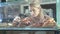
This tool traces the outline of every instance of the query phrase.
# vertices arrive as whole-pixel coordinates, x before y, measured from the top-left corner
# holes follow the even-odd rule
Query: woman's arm
[[[30,25],[31,21],[30,23],[30,18],[28,17],[21,19],[20,24],[19,22],[18,27],[22,27]]]

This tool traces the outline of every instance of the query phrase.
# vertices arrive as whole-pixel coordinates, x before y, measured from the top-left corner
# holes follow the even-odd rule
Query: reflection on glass
[[[12,3],[12,6],[10,3],[2,7],[5,9],[3,9],[4,11],[3,10],[4,16],[4,17],[2,21],[3,23],[1,24],[4,24],[0,26],[6,25],[4,26],[7,27],[15,27],[26,28],[30,29],[28,28],[35,28],[48,27],[52,28],[56,26],[56,23],[53,17],[52,19],[53,16],[53,12],[52,9],[50,10],[46,10],[45,14],[42,12],[44,12],[41,7],[40,4],[39,0],[34,0],[29,4],[31,5],[27,7],[30,7],[30,11],[29,13],[29,8],[25,9],[27,8],[25,6],[23,10],[21,7],[22,4],[15,3],[17,4]],[[24,12],[22,15],[21,11],[22,13],[21,8]],[[1,18],[2,20],[2,17],[0,17]],[[52,12],[50,12],[51,10]],[[49,11],[49,12],[48,13],[48,11]],[[1,16],[1,13],[0,15]],[[28,16],[28,14],[29,14],[29,15]],[[51,16],[51,17],[50,18],[50,16]],[[1,21],[1,20],[0,19],[0,21]]]

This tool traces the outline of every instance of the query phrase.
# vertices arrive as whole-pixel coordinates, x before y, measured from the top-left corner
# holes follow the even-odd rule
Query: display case
[[[16,27],[12,26],[13,21],[15,17],[16,16],[21,13],[22,14],[24,14],[28,16],[30,15],[29,11],[30,11],[29,7],[29,3],[24,2],[22,3],[18,1],[16,2],[11,2],[1,3],[0,10],[0,11],[3,15],[1,16],[3,17],[2,20],[0,24],[0,30],[5,30],[1,32],[5,32],[2,34],[13,34],[11,33],[15,34],[19,33],[20,34],[38,34],[36,33],[40,34],[50,34],[48,33],[53,34],[57,34],[55,32],[57,29],[57,27],[51,28],[53,27],[41,27],[37,28],[33,27],[35,28],[31,27],[33,28],[27,27],[22,27],[24,28],[18,27]],[[56,2],[47,2],[45,3],[41,3],[41,6],[44,12],[44,14],[46,14],[55,19],[56,20],[57,19],[56,16]],[[7,31],[6,32],[6,30],[7,30]],[[15,30],[16,30],[16,31],[15,32]],[[38,32],[37,33],[37,31],[38,31]],[[44,32],[45,33],[43,33],[43,32]]]
[[[30,12],[29,12],[29,3],[28,2],[21,2],[22,0],[20,2],[18,1],[16,2],[7,1],[6,3],[1,3],[1,5],[0,8],[3,15],[2,16],[3,17],[1,23],[0,23],[0,30],[5,30],[5,31],[2,31],[2,32],[5,32],[3,34],[12,34],[13,33],[13,34],[17,34],[18,33],[18,34],[37,34],[38,33],[38,34],[57,34],[57,33],[55,33],[57,31],[57,27],[52,28],[52,27],[40,27],[40,28],[35,28],[35,27],[34,28],[30,28],[30,27],[23,27],[22,29],[21,27],[14,27],[14,26],[12,26],[13,20],[17,15],[20,14],[20,13],[29,16],[30,15]],[[56,0],[50,0],[48,1],[48,0],[42,0],[41,6],[43,10],[45,15],[46,14],[49,15],[50,17],[54,18],[55,21],[57,21],[56,19],[58,19],[56,18]],[[6,30],[8,30],[6,31]],[[11,30],[13,30],[11,31]],[[45,32],[45,31],[47,31]],[[12,0],[13,1],[13,0]],[[51,1],[51,2],[50,2]],[[58,18],[59,19],[59,18]],[[38,31],[38,32],[37,32]],[[40,32],[39,31],[40,31]],[[44,33],[43,33],[44,32]]]
[[[13,29],[14,27],[12,26],[13,20],[17,16],[20,14],[23,14],[28,16],[30,15],[29,13],[31,12],[29,12],[29,3],[25,2],[22,3],[23,2],[15,1],[15,2],[5,2],[5,3],[1,3],[1,7],[0,7],[2,10],[1,10],[3,15],[2,16],[3,16],[2,23],[0,23],[1,24],[2,24],[1,27],[4,27],[4,26],[8,28],[7,30],[11,30],[12,29],[13,30],[17,29],[17,30],[23,30],[24,29],[24,30],[30,30],[31,28],[29,28],[29,26],[25,27],[22,28],[21,27],[15,27],[15,29]],[[41,6],[43,10],[45,15],[46,14],[49,15],[50,17],[53,17],[54,19],[56,19],[56,2],[54,1],[52,2],[52,3],[50,1],[49,4],[46,3],[41,3]],[[41,29],[44,30],[45,29],[46,30],[46,28],[48,28],[49,29],[50,27],[39,27],[42,28],[40,29],[41,30]],[[39,28],[36,29],[36,28],[33,28],[32,30],[39,30]],[[52,28],[54,31],[56,27]],[[1,30],[4,29],[4,28],[1,29]],[[10,27],[12,27],[11,29]],[[44,2],[46,2],[44,1]],[[53,3],[53,2],[55,2]],[[46,6],[44,7],[44,6]],[[37,22],[38,22],[38,21]],[[4,25],[4,26],[3,26]],[[5,26],[6,25],[6,26]],[[6,29],[6,28],[5,28]],[[21,29],[20,28],[21,28]]]

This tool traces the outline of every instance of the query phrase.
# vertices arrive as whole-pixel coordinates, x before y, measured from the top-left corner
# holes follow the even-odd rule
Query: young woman
[[[55,27],[56,25],[56,23],[54,19],[47,15],[44,15],[42,9],[38,0],[35,1],[35,0],[30,4],[30,14],[31,16],[25,18],[20,21],[20,24],[17,24],[21,27]]]
[[[32,3],[30,5],[30,15],[32,16],[27,17],[20,22],[23,24],[19,24],[23,27],[26,26],[24,27],[55,27],[56,25],[56,23],[54,19],[47,15],[44,15],[41,7],[42,6]],[[23,25],[24,25],[24,26],[23,26]]]

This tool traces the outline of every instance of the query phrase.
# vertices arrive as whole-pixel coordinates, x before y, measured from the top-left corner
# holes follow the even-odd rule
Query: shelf
[[[33,30],[44,31],[56,31],[58,29],[54,28],[0,28],[0,30]]]
[[[57,2],[55,1],[51,2],[47,2],[41,3],[41,5],[50,4],[55,4]]]

